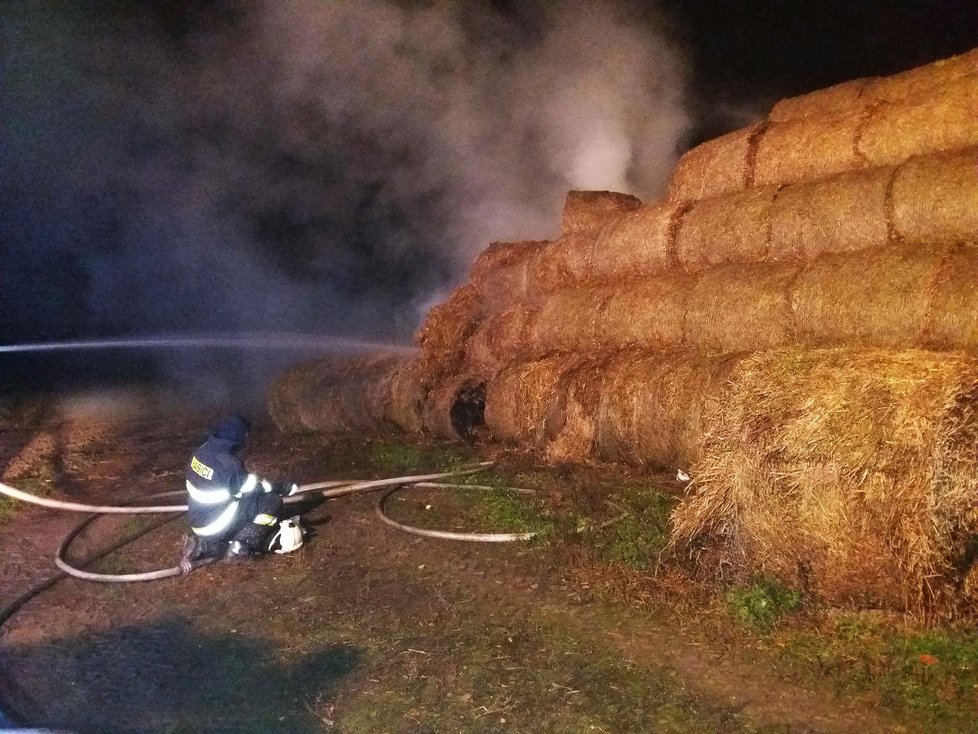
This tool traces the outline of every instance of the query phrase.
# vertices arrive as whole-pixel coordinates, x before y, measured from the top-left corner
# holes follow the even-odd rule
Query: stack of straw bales
[[[483,424],[494,438],[556,462],[612,462],[685,469],[694,479],[674,518],[672,550],[704,572],[767,573],[831,602],[885,606],[934,617],[967,609],[972,540],[978,538],[978,475],[974,454],[978,420],[978,50],[889,78],[859,80],[777,103],[767,119],[689,150],[678,164],[666,199],[645,203],[611,192],[570,192],[560,233],[553,241],[494,243],[474,263],[471,280],[431,313],[419,333],[420,354],[408,358],[372,357],[344,367],[330,364],[300,366],[277,382],[269,401],[278,425],[311,429],[402,430],[465,439]]]

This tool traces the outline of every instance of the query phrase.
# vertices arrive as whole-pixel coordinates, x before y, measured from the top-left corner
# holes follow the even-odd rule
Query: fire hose
[[[187,504],[171,505],[95,505],[57,500],[37,496],[0,483],[0,495],[52,509],[89,514],[86,518],[67,535],[57,550],[54,563],[65,574],[84,580],[111,583],[125,583],[157,580],[187,574],[193,567],[182,565],[143,573],[105,574],[86,571],[70,564],[66,559],[69,546],[85,528],[100,516],[107,514],[177,514],[187,512]],[[315,492],[327,499],[356,494],[429,482],[435,480],[468,475],[483,471],[490,463],[484,463],[475,467],[446,472],[363,481],[351,480],[336,480],[300,485],[296,493],[283,499],[286,505],[306,501],[304,494]],[[174,490],[140,497],[134,502],[157,501],[184,495],[183,490]],[[470,534],[471,537],[455,539],[489,542],[500,542],[498,534]],[[382,503],[392,491],[387,491],[378,504],[378,515],[391,525],[418,534],[417,529],[401,526],[385,517],[382,511]],[[165,523],[156,523],[126,542],[130,542]],[[431,537],[456,537],[437,534],[444,531],[428,531]],[[518,537],[514,534],[511,540],[522,540],[524,533]]]

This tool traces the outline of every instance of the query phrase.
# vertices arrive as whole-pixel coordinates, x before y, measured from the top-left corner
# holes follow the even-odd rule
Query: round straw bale
[[[696,278],[679,274],[675,276],[665,275],[639,281],[615,288],[606,301],[600,316],[600,324],[596,334],[599,348],[611,350],[630,347],[656,349],[668,349],[682,345],[687,305]]]
[[[451,376],[430,387],[425,397],[423,407],[423,423],[426,432],[434,436],[454,440],[466,440],[470,437],[469,431],[476,426],[462,425],[459,420],[459,401],[466,400],[479,391],[484,390],[485,378],[477,372],[466,372],[461,374]],[[483,407],[479,405],[480,414],[474,419],[477,424],[484,425]]]
[[[675,169],[670,183],[669,198],[676,201],[697,200],[742,189],[749,185],[749,167],[754,140],[768,123],[759,123],[752,126],[734,131],[700,144],[683,154]]]
[[[506,364],[526,357],[529,353],[529,334],[536,311],[527,305],[519,304],[489,318],[479,327],[466,344],[466,363],[484,374],[491,375],[496,373]]]
[[[773,122],[782,122],[811,116],[845,114],[861,110],[867,103],[861,98],[864,91],[876,78],[859,78],[797,96],[780,100],[771,110],[768,119]]]
[[[588,277],[590,272],[591,257],[595,239],[593,234],[571,234],[541,245],[528,260],[527,273],[527,296],[532,299],[541,297],[554,290],[576,284]]]
[[[938,93],[897,102],[880,104],[863,127],[857,142],[858,153],[871,165],[899,164],[916,154],[942,150],[950,150],[978,144],[978,75],[971,75],[941,86]]]
[[[548,422],[552,425],[562,425],[563,419],[557,414],[561,406],[561,397],[565,389],[564,383],[571,372],[584,361],[581,357],[573,355],[559,355],[539,360],[513,365],[494,377],[487,385],[485,409],[485,420],[494,438],[526,447],[542,449],[547,445],[549,435],[556,435],[557,431],[548,428]]]
[[[548,245],[550,241],[527,241],[508,243],[494,243],[480,255],[473,267],[469,284],[477,290],[485,304],[484,308],[488,312],[498,312],[514,301],[526,298],[532,289],[530,269],[532,262],[542,247]]]
[[[277,425],[286,430],[302,429],[333,432],[354,431],[372,431],[387,427],[384,410],[389,389],[390,376],[405,360],[403,356],[383,354],[341,359],[319,360],[302,364],[288,372],[273,385],[269,400],[270,412]]]
[[[543,302],[533,318],[529,337],[532,353],[536,356],[558,351],[573,352],[590,352],[596,349],[599,339],[601,309],[613,292],[610,288],[592,287],[580,287],[553,293]]]
[[[903,247],[896,247],[843,255],[829,255],[807,264],[795,283],[792,293],[796,334],[800,342],[812,346],[843,345],[887,347],[908,347],[920,344],[930,299],[931,286],[937,275],[942,259],[942,252]]]
[[[892,200],[894,229],[899,239],[908,244],[949,245],[965,243],[978,244],[978,147],[964,150],[913,157],[898,169],[893,185]]]
[[[604,354],[576,366],[569,371],[558,394],[558,407],[551,413],[552,419],[547,422],[548,442],[546,446],[545,456],[550,462],[560,463],[588,461],[594,454],[597,431],[597,415],[608,365],[614,357]]]
[[[791,286],[801,268],[801,264],[785,263],[758,263],[747,265],[733,265],[719,266],[703,273],[697,281],[690,295],[685,327],[685,340],[687,345],[703,349],[731,351],[766,349],[784,345],[793,341],[793,320],[789,295]]]
[[[922,346],[940,351],[966,351],[978,355],[978,249],[971,247],[963,247],[950,252],[946,255],[939,274],[932,287],[930,305]]]
[[[595,277],[605,279],[616,279],[630,275],[651,274],[672,268],[674,264],[674,240],[676,225],[687,205],[675,202],[664,202],[648,205],[624,215],[601,232],[594,245],[592,256],[592,272]]]
[[[719,264],[765,260],[769,226],[769,213],[778,187],[753,187],[746,190],[699,201],[682,217],[676,233],[676,250],[678,262],[685,271],[694,272]]]
[[[447,302],[436,306],[430,310],[415,337],[423,352],[421,369],[425,374],[433,377],[439,374],[456,371],[464,356],[464,343],[482,320],[483,312],[483,301],[477,289],[471,285],[464,285],[454,291]]]
[[[713,357],[700,353],[681,351],[656,353],[625,353],[610,364],[603,378],[596,427],[596,446],[598,455],[605,460],[636,464],[688,469],[700,456],[704,426],[726,387],[726,380],[739,356]]]
[[[930,616],[947,613],[956,605],[955,593],[972,562],[967,553],[978,530],[973,510],[978,484],[974,447],[978,431],[978,363],[967,357],[914,351],[789,349],[758,353],[744,358],[732,373],[728,391],[705,436],[702,458],[693,468],[694,486],[673,513],[671,547],[721,563],[744,577],[767,574],[832,604],[885,607]]]
[[[769,252],[772,259],[813,259],[822,254],[858,250],[887,245],[890,233],[887,220],[888,188],[895,169],[887,167],[841,173],[818,181],[789,185],[780,192],[771,210]]]
[[[595,234],[609,220],[640,207],[642,203],[640,199],[627,194],[607,191],[572,191],[567,192],[562,219],[562,234]]]
[[[978,48],[965,53],[918,67],[890,76],[874,79],[866,87],[863,96],[866,101],[883,101],[890,102],[923,96],[940,94],[944,86],[966,76],[978,74]]]
[[[386,399],[382,409],[385,420],[404,431],[410,433],[420,433],[423,428],[422,410],[427,390],[419,360],[406,360],[391,371],[387,386]]]
[[[867,167],[866,162],[857,154],[854,144],[861,121],[859,116],[841,115],[804,118],[772,125],[763,132],[758,139],[753,174],[754,185],[784,184],[821,178],[835,173]]]

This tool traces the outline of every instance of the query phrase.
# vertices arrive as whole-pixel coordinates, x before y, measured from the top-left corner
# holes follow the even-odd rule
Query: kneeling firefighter
[[[239,455],[246,445],[250,429],[250,421],[236,413],[222,421],[194,453],[186,469],[186,485],[189,509],[188,518],[193,532],[185,537],[181,564],[225,556],[231,560],[261,557],[270,549],[283,554],[301,547],[304,532],[297,517],[283,519],[283,497],[294,494],[299,486],[290,482],[271,483],[247,471]]]

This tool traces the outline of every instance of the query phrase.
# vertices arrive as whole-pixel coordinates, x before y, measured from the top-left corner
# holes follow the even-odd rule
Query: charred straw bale
[[[779,194],[770,212],[768,252],[772,259],[813,259],[825,253],[853,251],[888,245],[891,235],[888,208],[889,189],[895,169],[889,167],[841,173],[817,181],[786,186]]]
[[[910,347],[919,345],[923,336],[933,287],[945,255],[941,250],[896,247],[847,255],[825,256],[807,265],[798,277],[791,295],[794,310],[796,337],[800,343],[812,346],[853,345],[884,347]]]
[[[676,201],[697,200],[733,191],[738,191],[750,185],[750,160],[755,140],[763,131],[768,123],[761,123],[735,131],[703,143],[684,153],[674,170],[669,189],[669,198]]]
[[[736,351],[744,349],[767,349],[793,342],[795,337],[791,298],[791,290],[802,265],[791,264],[759,263],[750,265],[731,265],[717,267],[705,272],[697,281],[690,296],[685,325],[685,344],[700,348],[724,351]]]
[[[964,601],[957,592],[973,561],[971,550],[978,532],[978,470],[974,448],[978,439],[978,362],[968,357],[912,351],[839,350],[777,350],[744,357],[734,370],[728,389],[705,434],[702,458],[693,468],[694,483],[672,517],[672,548],[712,577],[721,566],[742,577],[765,573],[830,603],[888,607],[928,617],[952,614]]]
[[[454,291],[447,302],[436,306],[431,309],[415,337],[423,352],[421,368],[427,379],[435,380],[439,375],[455,371],[464,359],[464,343],[482,320],[484,307],[481,295],[473,285],[464,285]]]
[[[684,205],[674,202],[664,202],[646,206],[624,215],[601,231],[594,245],[591,261],[591,272],[595,278],[606,279],[660,272],[672,268],[675,264],[675,253],[673,247],[675,226],[685,209]]]
[[[608,191],[569,191],[565,201],[562,220],[562,235],[585,234],[595,234],[610,220],[642,206],[641,200],[628,194]]]
[[[892,187],[893,226],[897,237],[908,244],[950,245],[963,243],[978,244],[978,148],[914,157],[898,169]],[[978,126],[978,107],[976,109],[976,126]]]
[[[873,78],[861,78],[844,82],[822,89],[790,98],[783,99],[774,105],[768,117],[771,122],[783,122],[800,118],[830,114],[858,113],[866,104],[864,96],[866,89],[877,79]]]
[[[460,374],[452,375],[431,386],[425,397],[423,408],[423,421],[425,432],[436,437],[454,440],[469,440],[477,428],[484,424],[484,410],[485,378],[477,372],[465,371]],[[474,401],[473,412],[469,413],[468,406]]]
[[[548,444],[556,414],[566,392],[567,378],[586,360],[576,355],[559,355],[536,361],[516,364],[504,370],[487,384],[485,403],[485,421],[495,439],[505,442],[517,444],[525,448],[542,449]]]
[[[754,187],[746,190],[699,201],[683,215],[677,228],[675,249],[679,265],[688,272],[696,272],[715,265],[733,262],[763,261],[767,256],[771,208],[778,191],[777,187]]]
[[[857,142],[859,154],[871,165],[888,165],[901,163],[911,156],[926,152],[955,149],[978,144],[978,73],[944,85],[930,94],[896,103],[882,104],[875,108],[860,132]]]

